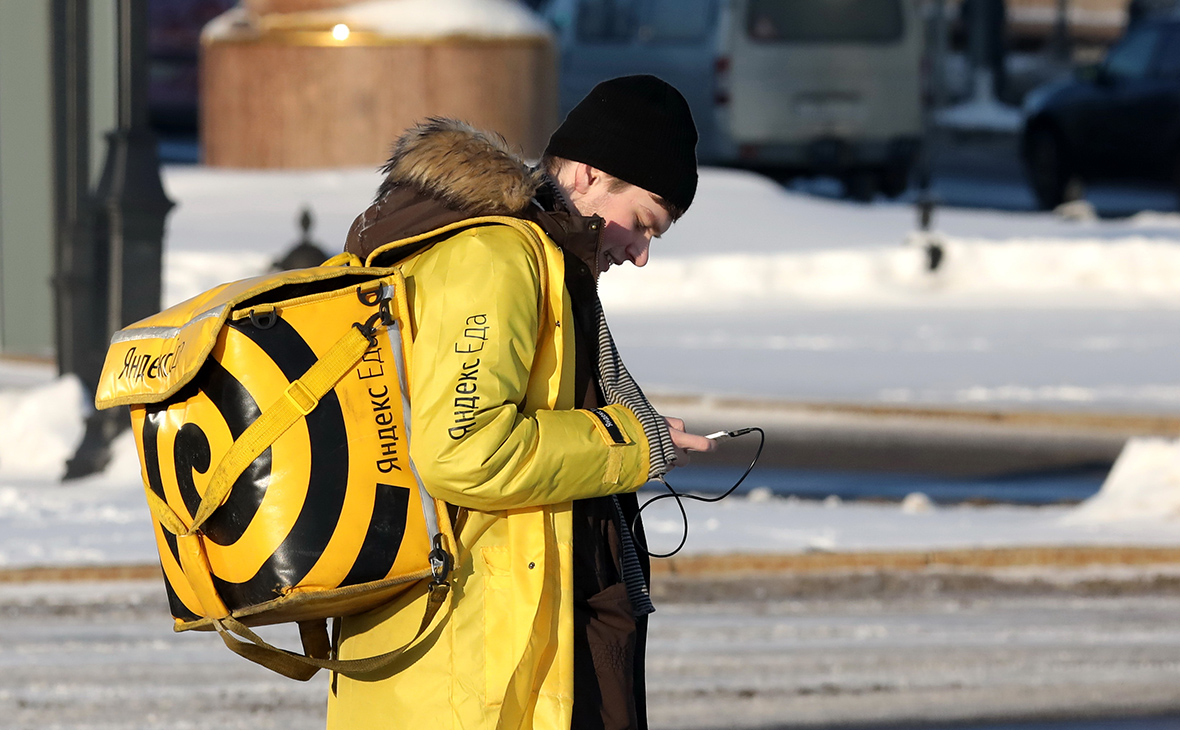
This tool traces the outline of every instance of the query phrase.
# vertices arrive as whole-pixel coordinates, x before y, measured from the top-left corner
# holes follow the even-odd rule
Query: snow
[[[972,99],[957,105],[939,110],[935,113],[935,122],[943,128],[969,132],[983,132],[1008,134],[1017,132],[1023,124],[1023,119],[1020,109],[1004,104],[995,98],[993,91],[993,81],[991,71],[981,67],[975,73]]]
[[[905,497],[901,502],[901,509],[904,514],[921,514],[928,513],[934,510],[934,504],[928,496],[920,492],[912,492]]]
[[[24,391],[0,390],[0,412],[6,415],[0,422],[0,478],[35,476],[54,476],[74,450],[83,436],[82,415],[86,394],[77,377],[69,376]],[[5,498],[0,491],[0,510]]]
[[[144,497],[137,454],[132,435],[126,431],[113,445],[113,460],[103,474],[64,484],[58,484],[68,452],[54,465],[45,464],[39,473],[18,477],[0,469],[0,567],[150,564],[157,562],[150,515]]]
[[[550,30],[542,19],[522,4],[511,0],[372,0],[333,7],[328,10],[294,13],[300,27],[331,27],[342,22],[349,30],[376,33],[388,38],[410,39],[469,38],[550,38]],[[272,24],[286,27],[292,23],[286,20],[276,22],[269,16],[253,16],[245,8],[234,8],[211,21],[202,31],[203,42],[240,36],[244,32],[252,32],[255,26]],[[337,36],[337,40],[346,40],[348,33]]]
[[[973,100],[938,111],[936,117],[937,124],[943,128],[965,131],[983,131],[997,133],[1014,133],[1021,128],[1023,120],[1019,110],[1011,106],[998,103],[993,100]]]
[[[1175,485],[1180,476],[1180,443],[1132,442],[1100,494],[1079,507],[940,506],[921,493],[910,494],[899,504],[847,502],[833,495],[819,501],[777,497],[757,484],[758,470],[751,475],[755,487],[747,497],[731,497],[718,504],[684,503],[691,524],[686,553],[792,553],[822,551],[882,551],[1065,545],[1176,545],[1180,540],[1175,526],[1180,517],[1180,498]],[[66,377],[35,387],[1,390],[6,434],[24,435],[24,453],[37,455],[0,469],[0,567],[149,564],[157,559],[133,436],[127,431],[113,445],[114,460],[103,475],[64,484],[56,483],[81,433],[85,409],[76,380]],[[661,500],[643,513],[652,552],[665,552],[678,544],[685,524],[672,500]],[[655,488],[645,488],[641,500],[659,493]],[[51,428],[44,422],[46,413],[56,414]]]
[[[937,240],[944,249],[943,263],[935,273],[926,271],[925,239],[911,234],[915,218],[911,207],[900,204],[856,205],[787,191],[766,178],[742,171],[705,169],[693,211],[654,244],[651,262],[641,271],[631,266],[613,270],[600,284],[605,308],[610,315],[690,309],[699,311],[780,310],[799,307],[835,309],[963,307],[985,309],[1022,307],[1115,309],[1180,306],[1180,215],[1144,214],[1123,222],[1063,220],[1049,215],[948,210],[939,215]],[[166,170],[165,183],[170,196],[182,203],[170,217],[164,301],[170,305],[223,281],[259,273],[298,240],[297,215],[306,205],[316,218],[313,234],[328,252],[338,251],[354,215],[366,206],[380,178],[366,169],[302,173],[216,170],[177,167]]]
[[[603,279],[601,292],[623,357],[650,392],[806,400],[1179,413],[1180,387],[1173,364],[1180,358],[1180,333],[1174,325],[1180,298],[1180,215],[1147,212],[1125,220],[1071,220],[1048,214],[940,209],[930,238],[915,236],[912,207],[889,203],[862,205],[807,196],[744,171],[704,169],[694,209],[653,246],[652,262],[642,271],[624,266]],[[1080,507],[940,506],[916,492],[899,504],[779,499],[751,476],[751,494],[708,506],[687,504],[692,526],[686,550],[691,553],[933,549],[1037,545],[1176,545],[1180,504],[1172,481],[1180,471],[1180,445],[1133,441],[1098,496]],[[115,461],[103,476],[58,484],[90,408],[76,380],[58,377],[48,364],[0,361],[0,566],[155,563],[156,557],[133,441],[127,433],[114,445]],[[306,205],[316,218],[312,235],[328,253],[337,251],[354,216],[368,205],[380,179],[375,171],[258,172],[171,166],[164,171],[165,188],[178,205],[168,220],[164,301],[173,304],[220,282],[260,273],[299,240],[298,215]],[[654,550],[678,543],[683,527],[676,507],[665,500],[645,514]],[[946,253],[938,272],[926,272],[924,245],[933,239]]]
[[[457,36],[484,37],[533,37],[548,38],[551,33],[543,20],[520,3],[513,0],[373,0],[343,7],[331,13],[355,30],[370,30],[392,37],[434,37]]]
[[[944,262],[934,273],[927,270],[927,251],[917,243],[867,251],[851,249],[769,254],[733,254],[655,259],[641,270],[630,267],[602,280],[600,290],[605,306],[610,313],[658,309],[716,311],[799,307],[967,307],[1016,308],[1180,306],[1180,244],[1174,241],[1131,236],[1114,241],[1018,238],[1001,241],[964,238],[947,239],[941,244]]]
[[[767,554],[821,552],[878,552],[1049,546],[1123,545],[1130,546],[1174,546],[1180,542],[1175,520],[1150,523],[1110,518],[1094,523],[1069,520],[1080,507],[1057,506],[1029,507],[1006,505],[978,506],[964,505],[936,506],[923,496],[910,496],[898,504],[848,502],[832,496],[820,501],[794,498],[771,498],[731,497],[711,506],[685,501],[690,526],[685,554]],[[677,547],[684,532],[684,521],[672,500],[663,500],[642,513],[651,552],[662,553]],[[641,498],[655,490],[644,490]]]
[[[1065,525],[1100,525],[1118,523],[1176,524],[1180,519],[1180,441],[1160,438],[1139,438],[1128,441],[1099,492],[1062,520]]]
[[[1127,15],[1126,8],[1120,3],[1120,7],[1106,7],[1107,4],[1092,3],[1100,7],[1080,7],[1078,3],[1068,3],[1067,8],[1068,24],[1073,27],[1084,26],[1095,28],[1121,29],[1126,25]],[[1032,25],[1051,26],[1057,21],[1058,6],[1054,3],[1014,3],[1010,11],[1012,22]]]
[[[105,473],[64,485],[58,483],[82,436],[85,416],[93,410],[78,380],[71,375],[28,386],[0,389],[0,516],[0,567],[39,565],[141,564],[154,562],[154,542],[149,527],[151,519],[143,497],[138,459],[132,435],[127,431],[113,444],[113,458]]]

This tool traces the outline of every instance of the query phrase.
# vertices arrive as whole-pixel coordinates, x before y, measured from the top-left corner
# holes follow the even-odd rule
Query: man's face
[[[644,266],[648,259],[650,240],[665,233],[672,223],[671,216],[652,194],[636,186],[624,183],[608,176],[598,174],[588,186],[585,193],[574,202],[581,215],[597,215],[604,219],[604,226],[598,264],[599,273],[607,271],[611,265],[618,265],[628,261],[639,267]]]

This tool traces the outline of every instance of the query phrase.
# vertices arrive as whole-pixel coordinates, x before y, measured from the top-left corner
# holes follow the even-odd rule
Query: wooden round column
[[[391,144],[407,127],[429,116],[453,117],[501,134],[528,157],[538,157],[557,122],[556,55],[551,38],[538,36],[484,38],[465,36],[406,38],[353,29],[343,41],[332,34],[333,24],[323,19],[331,11],[257,14],[248,7],[235,9],[212,22],[202,37],[201,68],[201,137],[205,165],[250,168],[300,168],[378,165],[387,158]],[[306,6],[340,5],[329,0],[285,0]],[[254,4],[273,8],[281,0],[254,0]]]

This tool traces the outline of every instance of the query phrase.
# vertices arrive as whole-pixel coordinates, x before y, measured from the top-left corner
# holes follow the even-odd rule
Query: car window
[[[1156,72],[1160,77],[1172,79],[1180,79],[1180,31],[1174,30],[1160,37]]]
[[[702,41],[706,38],[713,24],[713,12],[714,0],[647,0],[642,25],[639,30],[640,38],[645,41],[656,43],[692,43]]]
[[[593,43],[628,43],[634,38],[637,26],[635,0],[585,0],[578,5],[576,36],[580,42]]]
[[[823,3],[812,0],[750,0],[746,22],[747,34],[752,41],[768,43],[782,42],[885,43],[901,40],[904,28],[904,18],[901,0],[827,0]]]
[[[1160,33],[1158,27],[1142,27],[1129,33],[1122,41],[1109,52],[1104,67],[1105,73],[1112,78],[1131,79],[1140,79],[1147,75]]]

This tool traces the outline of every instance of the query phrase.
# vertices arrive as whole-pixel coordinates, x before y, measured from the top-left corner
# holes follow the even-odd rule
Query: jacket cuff
[[[582,411],[594,422],[595,429],[607,447],[607,459],[603,483],[622,491],[634,490],[648,481],[651,453],[647,437],[642,424],[631,408],[616,404]]]

